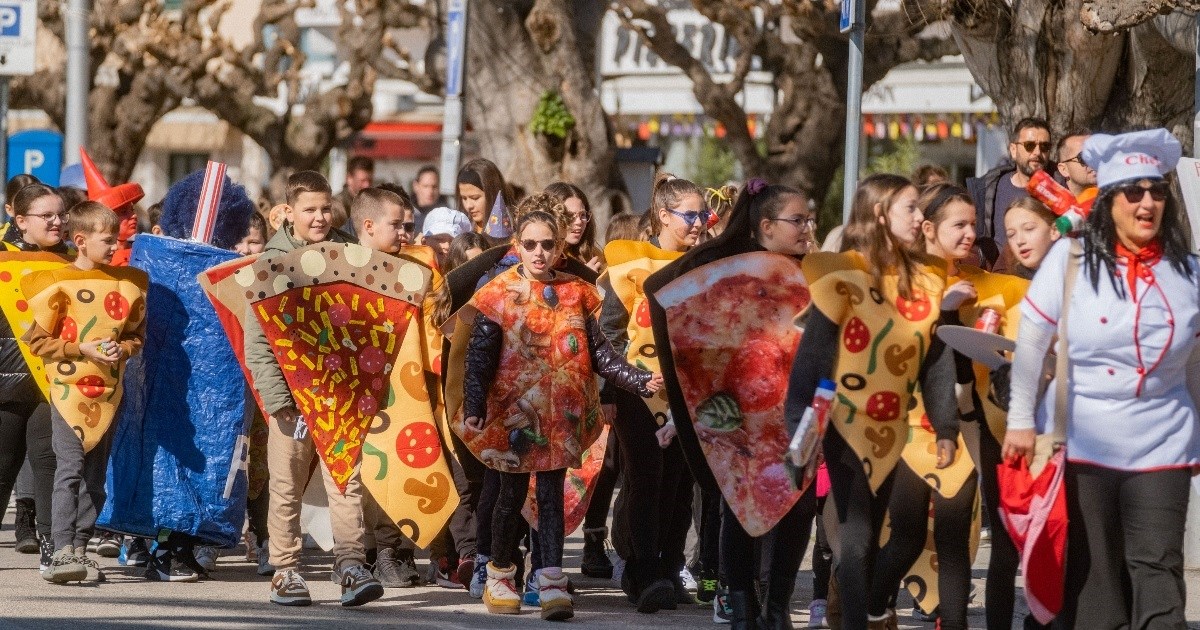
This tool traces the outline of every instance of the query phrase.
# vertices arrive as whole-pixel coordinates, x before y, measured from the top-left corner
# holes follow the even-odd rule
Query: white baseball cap
[[[471,221],[465,213],[445,207],[436,207],[425,216],[423,225],[425,238],[440,235],[448,235],[453,238],[470,231],[472,227]]]

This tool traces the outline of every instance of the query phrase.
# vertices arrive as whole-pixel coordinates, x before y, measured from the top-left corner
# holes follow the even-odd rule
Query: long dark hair
[[[1127,182],[1101,190],[1084,225],[1083,252],[1083,261],[1094,290],[1098,288],[1102,265],[1118,296],[1123,300],[1126,296],[1126,291],[1117,271],[1116,250],[1117,236],[1112,211],[1113,200]],[[1169,193],[1165,201],[1158,237],[1162,250],[1162,257],[1177,271],[1190,279],[1193,275],[1189,262],[1190,254],[1177,200],[1173,193]]]
[[[568,182],[557,181],[547,186],[543,192],[553,196],[563,203],[570,198],[579,199],[585,211],[590,218],[585,225],[580,243],[573,246],[567,246],[567,254],[585,263],[593,258],[598,256],[602,258],[602,251],[596,246],[596,222],[588,199],[585,193],[577,186]]]

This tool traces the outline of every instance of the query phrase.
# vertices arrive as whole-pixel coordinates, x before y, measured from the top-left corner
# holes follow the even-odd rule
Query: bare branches
[[[1080,15],[1083,24],[1092,32],[1108,33],[1130,28],[1160,15],[1170,13],[1175,10],[1185,10],[1193,12],[1200,10],[1200,1],[1194,0],[1085,0]]]

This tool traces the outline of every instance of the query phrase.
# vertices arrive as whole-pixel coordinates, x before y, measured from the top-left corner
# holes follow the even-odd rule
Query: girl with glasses
[[[564,254],[583,263],[597,273],[601,272],[604,266],[603,253],[596,245],[596,231],[595,222],[587,196],[578,186],[567,182],[555,182],[546,187],[544,192],[551,195],[564,205],[569,220],[568,227],[564,236],[565,249]]]
[[[709,334],[699,324],[668,331],[666,316],[655,295],[679,276],[717,273],[743,265],[756,269],[777,268],[789,271],[803,287],[799,262],[813,247],[808,197],[799,190],[754,179],[747,182],[733,205],[725,231],[693,249],[646,281],[655,336],[680,442],[704,494],[711,496],[717,514],[705,515],[719,527],[719,559],[702,560],[701,580],[718,581],[718,574],[726,579],[714,598],[714,614],[727,613],[735,628],[790,628],[790,598],[816,509],[815,488],[799,489],[794,478],[779,482],[778,454],[787,449],[787,430],[784,414],[784,388],[767,386],[776,398],[774,404],[751,395],[764,383],[786,384],[791,362],[782,363],[777,373],[771,373],[769,357],[794,355],[796,338],[786,348],[760,336],[744,346],[746,352],[755,353],[754,368],[731,382],[726,371],[723,385],[733,391],[738,405],[770,412],[733,432],[740,436],[744,431],[747,453],[739,455],[725,446],[735,446],[741,437],[722,438],[697,419],[701,411],[686,404],[677,370],[694,369],[677,363],[672,332],[686,336],[689,344],[709,342],[714,349],[729,345],[729,331],[720,324]],[[723,302],[737,302],[741,313],[757,313],[751,319],[761,323],[758,313],[779,313],[790,324],[808,303],[803,290],[742,275],[733,284],[746,287],[749,293]],[[713,310],[702,317],[722,322],[721,304],[713,304]],[[755,593],[760,561],[767,581],[765,588]],[[730,360],[730,365],[746,353],[739,351]],[[702,521],[701,546],[705,546],[705,526]]]
[[[620,552],[626,563],[622,576],[622,589],[639,612],[650,614],[662,609],[675,609],[680,603],[695,604],[695,599],[684,586],[680,574],[685,565],[684,550],[687,532],[691,525],[692,478],[678,443],[661,446],[657,434],[671,420],[665,395],[661,393],[648,400],[606,388],[606,394],[617,407],[613,428],[617,435],[625,483],[613,529],[629,533],[628,548]],[[651,210],[647,213],[651,237],[648,241],[616,241],[606,244],[605,257],[609,266],[599,285],[606,291],[600,322],[607,337],[631,362],[658,370],[657,352],[643,285],[646,278],[679,257],[699,241],[701,233],[707,229],[708,213],[701,189],[694,183],[660,172],[653,189]]]
[[[513,240],[520,262],[478,290],[457,319],[473,322],[464,375],[463,412],[452,426],[471,451],[499,475],[499,491],[494,511],[478,516],[491,519],[491,558],[486,567],[485,605],[491,613],[517,614],[522,602],[515,583],[517,548],[524,531],[521,510],[529,491],[530,474],[535,472],[542,569],[537,574],[542,619],[564,620],[573,616],[572,597],[567,593],[568,581],[562,570],[563,538],[563,487],[566,467],[579,467],[581,456],[602,430],[595,374],[623,389],[648,397],[661,387],[661,376],[630,366],[605,339],[594,316],[601,303],[595,287],[554,267],[561,252],[563,227],[551,213],[535,210],[519,215]]]
[[[0,319],[0,518],[4,514],[18,474],[27,456],[33,472],[34,499],[17,499],[17,549],[27,554],[42,551],[44,568],[48,568],[54,548],[51,539],[51,498],[56,461],[51,445],[50,409],[44,392],[38,384],[45,381],[41,359],[25,358],[14,333],[32,324],[32,313],[18,309],[18,302],[10,298],[1,303],[5,317]],[[9,198],[13,220],[0,244],[0,283],[6,295],[21,296],[19,281],[29,271],[62,267],[68,264],[69,251],[64,242],[66,228],[64,203],[53,189],[35,181],[17,188]],[[40,547],[32,529],[39,534],[43,542]]]

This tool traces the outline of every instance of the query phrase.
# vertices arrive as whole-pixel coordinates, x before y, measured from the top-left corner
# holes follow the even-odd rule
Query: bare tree
[[[946,18],[975,78],[993,100],[1007,123],[1032,115],[1046,117],[1058,131],[1080,126],[1113,131],[1154,126],[1166,126],[1190,147],[1194,94],[1195,18],[1176,9],[1196,10],[1198,2],[1161,0],[1026,0],[1017,4],[999,0],[941,0],[934,9],[936,18]]]
[[[424,6],[384,0],[362,0],[352,3],[338,3],[342,25],[337,29],[338,67],[333,78],[315,78],[305,72],[306,56],[301,46],[301,29],[297,22],[297,9],[312,7],[312,1],[264,0],[254,26],[254,42],[240,49],[219,34],[218,24],[231,5],[224,0],[187,0],[178,19],[156,19],[159,36],[150,41],[146,51],[172,69],[178,80],[171,84],[176,96],[193,100],[255,141],[266,151],[276,172],[319,168],[331,149],[367,125],[372,119],[372,93],[377,76],[406,79],[431,92],[440,86],[433,77],[416,71],[409,52],[398,47],[388,29],[403,26],[436,26],[432,2]]]
[[[790,0],[779,4],[741,0],[692,0],[691,5],[711,21],[722,26],[736,44],[737,55],[732,73],[722,77],[678,41],[668,19],[669,3],[640,0],[616,0],[611,4],[622,22],[637,33],[655,54],[683,71],[693,84],[693,91],[705,114],[721,123],[727,131],[724,139],[747,173],[804,189],[816,198],[822,198],[842,160],[847,68],[847,39],[837,31],[838,2]],[[926,32],[927,21],[899,11],[875,12],[875,0],[867,0],[869,23],[865,48],[864,87],[882,78],[892,67],[911,60],[936,58],[955,51],[945,34]],[[763,147],[752,136],[745,111],[738,99],[755,60],[771,75],[778,98],[766,125]]]
[[[520,2],[501,0],[473,0],[470,5],[466,67],[466,117],[480,142],[483,155],[497,162],[509,181],[532,191],[560,179],[574,182],[585,190],[600,221],[605,221],[615,198],[625,189],[616,166],[611,127],[596,91],[594,57],[604,5],[593,0],[535,0]],[[534,120],[540,102],[557,109],[559,102],[569,116],[560,118],[559,135],[540,131]]]
[[[153,33],[145,21],[160,11],[160,4],[154,0],[94,0],[89,25],[89,66],[92,83],[88,96],[88,153],[110,181],[125,181],[131,173],[153,125],[182,101],[171,85],[175,79],[171,68],[143,54],[146,40]],[[16,78],[12,85],[12,105],[17,108],[42,109],[60,129],[65,128],[65,41],[62,4],[58,2],[40,2],[36,75]]]

